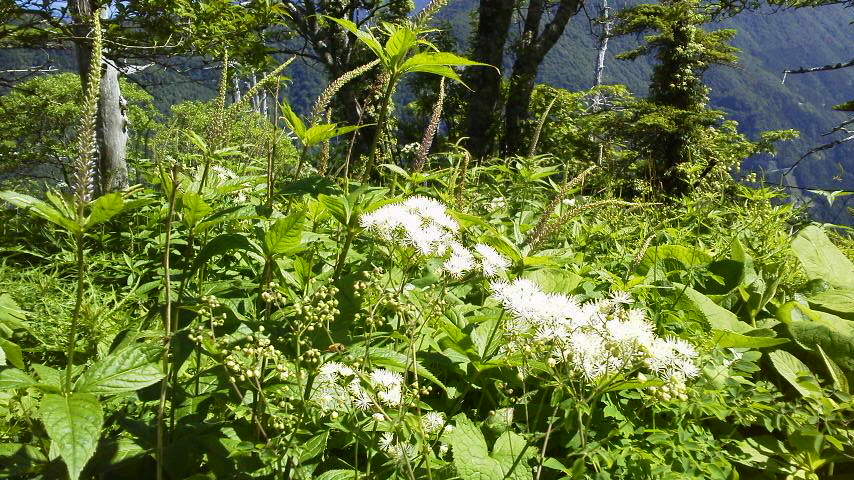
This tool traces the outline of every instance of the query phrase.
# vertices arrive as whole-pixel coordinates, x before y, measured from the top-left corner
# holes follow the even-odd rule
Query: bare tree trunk
[[[612,24],[612,20],[610,16],[610,8],[607,0],[602,0],[602,4],[599,10],[599,16],[602,23],[602,28],[600,33],[597,37],[597,60],[594,81],[594,87],[602,86],[603,76],[605,65],[605,60]]]
[[[561,0],[551,20],[540,30],[540,25],[547,8],[546,0],[531,0],[528,5],[523,32],[517,47],[516,56],[511,76],[510,89],[505,109],[505,134],[502,151],[506,156],[524,152],[528,143],[523,138],[524,121],[528,118],[531,97],[539,67],[545,56],[561,37],[569,20],[580,10],[584,0]]]
[[[100,192],[102,194],[124,189],[128,186],[127,150],[128,134],[128,124],[126,102],[121,93],[116,65],[106,60],[101,81],[97,124],[98,136]],[[98,5],[92,0],[75,0],[69,3],[77,37],[81,39],[89,36],[90,24],[89,20]],[[84,40],[75,40],[75,47],[77,54],[79,72],[84,92],[86,90],[92,57],[92,44]],[[102,16],[106,19],[107,13],[106,7],[102,12]]]
[[[240,80],[238,75],[233,75],[233,87],[234,91],[233,96],[233,103],[236,104],[241,101],[241,91]]]
[[[494,152],[494,140],[497,136],[497,118],[501,97],[501,72],[490,68],[468,68],[465,73],[465,82],[473,91],[469,96],[467,108],[467,119],[466,134],[469,138],[468,149],[475,158],[482,158]],[[488,64],[501,69],[504,57],[504,49],[513,13],[514,0],[480,0],[478,26],[471,57],[474,60]]]

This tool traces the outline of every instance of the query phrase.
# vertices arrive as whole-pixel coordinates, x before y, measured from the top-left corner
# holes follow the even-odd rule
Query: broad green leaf
[[[844,393],[850,393],[848,380],[841,368],[824,352],[820,344],[816,346],[828,371],[828,373],[836,389]]]
[[[825,312],[814,311],[803,305],[793,302],[789,302],[778,309],[777,318],[785,324],[789,335],[793,340],[804,348],[815,351],[817,346],[821,346],[824,352],[831,358],[845,371],[849,373],[854,372],[854,321],[846,320]]]
[[[7,368],[0,371],[0,391],[12,389],[31,387],[37,385],[38,382],[26,373],[16,368]]]
[[[788,352],[781,350],[770,352],[769,357],[777,372],[789,383],[804,397],[820,397],[822,394],[817,381],[808,367],[801,361],[793,355]]]
[[[77,381],[75,385],[75,391],[96,394],[114,394],[135,391],[159,381],[163,376],[159,366],[154,362],[155,356],[155,350],[140,344],[136,344],[118,351],[112,352],[88,368]]]
[[[398,27],[385,43],[385,50],[387,55],[397,61],[408,53],[410,49],[416,45],[417,39],[415,32],[408,28],[404,27]]]
[[[403,372],[409,367],[411,362],[408,356],[402,353],[385,348],[375,348],[369,348],[368,355],[372,364]],[[448,390],[443,382],[431,372],[424,367],[420,362],[416,362],[415,367],[417,375],[430,381],[442,388],[444,390]],[[363,346],[351,350],[351,355],[355,358],[363,358],[365,350]]]
[[[100,437],[103,420],[103,411],[100,403],[94,395],[81,393],[74,393],[67,396],[52,394],[44,395],[40,403],[39,415],[52,444],[51,448],[56,449],[67,467],[71,480],[77,480],[88,461],[94,454]]]
[[[353,22],[349,20],[325,16],[323,18],[336,22],[354,35],[369,48],[373,51],[384,65],[388,65],[389,59],[384,49],[378,40],[370,33],[360,30],[358,26]]]
[[[531,469],[528,462],[536,455],[536,449],[532,446],[527,445],[524,438],[512,432],[508,431],[500,436],[496,442],[491,456],[500,462],[503,478],[517,480],[529,480],[533,478]]]
[[[181,200],[182,206],[181,210],[184,222],[188,227],[193,228],[205,217],[213,210],[204,200],[201,195],[191,192],[189,192],[182,195]]]
[[[401,70],[405,72],[425,71],[424,68],[428,68],[432,66],[444,66],[448,67],[455,66],[481,66],[492,67],[489,65],[474,61],[449,52],[423,52],[412,56],[402,65]]]
[[[97,198],[91,205],[91,212],[85,222],[85,227],[88,228],[107,221],[116,215],[122,212],[124,205],[124,199],[120,193],[110,193]]]
[[[4,352],[3,361],[0,365],[6,365],[6,360],[19,369],[25,369],[21,347],[16,344],[6,339],[0,338],[0,351]]]
[[[327,471],[320,475],[314,478],[317,480],[349,480],[357,478],[354,470],[350,469],[346,470],[340,469],[336,469]]]
[[[407,73],[427,73],[436,75],[450,79],[465,85],[458,73],[451,67],[443,65],[431,65],[423,65],[411,67],[409,68]]]
[[[300,465],[318,456],[326,449],[326,445],[329,434],[329,430],[316,435],[303,444],[300,448],[299,459]]]
[[[564,293],[568,294],[577,288],[583,279],[578,275],[570,271],[557,268],[546,268],[532,271],[527,271],[523,273],[523,277],[532,281],[541,287],[544,291],[552,293]]]
[[[338,136],[343,135],[368,125],[359,125],[338,127],[337,124],[322,124],[310,127],[305,133],[302,139],[304,145],[310,147]]]
[[[472,343],[476,346],[478,356],[484,360],[489,360],[496,352],[502,343],[502,331],[499,327],[499,322],[497,317],[478,324],[472,331],[471,336]]]
[[[820,226],[810,225],[802,230],[792,242],[792,250],[800,261],[809,279],[823,279],[834,287],[843,289],[850,288],[854,285],[854,263],[843,254],[829,239]]]
[[[72,218],[65,216],[58,210],[44,202],[28,195],[10,191],[2,191],[0,194],[0,199],[4,200],[19,208],[26,209],[38,216],[59,226],[72,233],[79,233],[81,229],[80,225]]]
[[[677,262],[682,265],[678,268],[686,270],[693,267],[699,267],[707,265],[712,261],[712,257],[707,253],[701,250],[680,245],[662,245],[648,248],[638,267],[638,272],[642,274],[647,273],[656,264],[670,260]]]
[[[302,120],[293,110],[287,102],[283,102],[281,105],[283,116],[288,125],[294,133],[300,140],[302,142],[306,135],[306,128],[305,124]]]
[[[690,287],[674,283],[677,295],[679,295],[677,305],[680,308],[692,311],[697,314],[700,318],[712,328],[737,333],[744,333],[754,328],[746,323],[739,320],[737,316],[732,312],[718,305],[708,297]]]
[[[737,333],[725,330],[716,329],[712,329],[713,342],[716,347],[721,348],[750,348],[754,349],[765,348],[779,345],[789,342],[784,338],[779,338],[764,336],[751,336]]]
[[[297,249],[300,245],[304,220],[304,211],[298,211],[291,214],[286,217],[277,219],[264,236],[264,243],[266,252],[270,255],[276,255],[289,253]]]
[[[3,325],[11,330],[18,329],[26,329],[26,312],[20,309],[17,303],[8,294],[4,293],[0,295],[0,325]]]
[[[217,255],[222,255],[232,250],[241,250],[258,253],[257,247],[245,236],[241,234],[230,233],[220,235],[212,239],[204,246],[195,259],[192,270],[194,272]]]
[[[343,225],[348,225],[351,213],[350,207],[346,197],[342,196],[333,196],[322,194],[318,195],[318,200],[326,209],[331,215]]]
[[[813,308],[829,312],[841,317],[854,320],[854,286],[844,289],[840,288],[830,289],[807,298]]]

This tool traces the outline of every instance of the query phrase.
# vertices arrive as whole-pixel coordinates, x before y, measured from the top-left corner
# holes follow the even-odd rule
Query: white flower
[[[634,303],[633,299],[629,293],[624,291],[615,291],[611,293],[610,300],[612,302],[615,304],[626,304],[626,305]]]
[[[463,246],[457,242],[451,242],[450,247],[452,252],[449,258],[443,263],[443,270],[451,276],[455,278],[460,278],[466,273],[474,268],[475,263],[475,259],[471,252]]]
[[[401,203],[397,203],[386,205],[372,212],[360,216],[360,225],[364,228],[369,230],[384,240],[414,247],[422,255],[444,255],[447,250],[455,232],[459,229],[458,223],[447,214],[446,208],[441,202],[422,196],[414,196]]]
[[[431,434],[438,433],[442,429],[445,424],[445,419],[443,414],[439,412],[428,412],[421,417],[421,422],[424,432],[429,435]]]
[[[320,367],[320,375],[328,378],[334,381],[340,376],[344,376],[346,377],[353,376],[355,373],[353,369],[339,362],[329,362]]]
[[[505,272],[510,265],[510,261],[489,245],[477,243],[474,248],[477,253],[481,256],[481,266],[484,276],[491,278],[500,275]]]
[[[385,369],[375,369],[370,375],[371,381],[375,384],[386,388],[390,388],[401,385],[403,381],[401,374]]]
[[[699,368],[694,364],[693,360],[697,355],[696,350],[686,341],[680,339],[670,338],[666,339],[656,338],[649,347],[648,357],[646,359],[647,366],[653,371],[659,374],[665,378],[675,377],[684,379],[696,377],[699,373]]]

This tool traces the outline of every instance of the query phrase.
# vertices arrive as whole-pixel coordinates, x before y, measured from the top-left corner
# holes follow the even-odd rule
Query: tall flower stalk
[[[100,90],[103,41],[100,20],[100,10],[93,12],[93,53],[89,71],[81,119],[81,127],[77,137],[78,155],[75,162],[74,181],[74,202],[79,228],[75,229],[74,235],[76,247],[76,261],[78,273],[75,304],[67,338],[67,362],[64,388],[69,393],[72,387],[71,381],[74,361],[77,331],[83,299],[85,268],[84,238],[85,210],[94,193],[96,142],[96,124]]]

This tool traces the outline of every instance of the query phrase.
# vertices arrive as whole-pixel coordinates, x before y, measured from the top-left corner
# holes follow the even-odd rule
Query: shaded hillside
[[[741,131],[754,138],[765,129],[798,129],[802,138],[781,146],[778,157],[756,157],[745,163],[745,170],[765,171],[769,181],[780,183],[780,173],[813,147],[828,141],[822,134],[847,117],[843,113],[831,111],[832,106],[854,98],[854,69],[790,76],[785,85],[781,84],[782,72],[786,68],[831,63],[851,58],[850,46],[854,44],[854,29],[848,23],[854,19],[854,11],[840,7],[825,7],[811,10],[745,13],[721,23],[721,27],[738,29],[734,44],[742,49],[740,66],[736,68],[717,67],[710,70],[706,77],[712,88],[712,105],[727,112],[739,124]],[[547,56],[540,70],[539,81],[571,90],[588,88],[592,85],[595,51],[587,17],[583,13],[573,19],[564,36]],[[788,184],[801,187],[854,190],[854,145],[844,145],[833,150],[817,154],[807,159],[786,178]],[[632,62],[617,60],[613,56],[636,45],[638,38],[621,38],[611,42],[606,63],[605,83],[626,84],[639,95],[644,95],[652,67],[642,60]],[[477,2],[472,0],[451,3],[440,15],[450,24],[461,45],[470,35],[471,13]],[[854,223],[854,218],[845,212],[846,202],[852,202],[853,197],[841,197],[831,209],[823,199],[817,202],[813,213],[825,220]],[[803,193],[796,189],[795,196]]]

